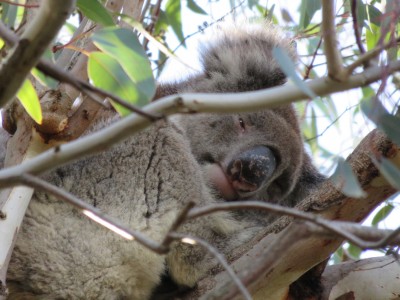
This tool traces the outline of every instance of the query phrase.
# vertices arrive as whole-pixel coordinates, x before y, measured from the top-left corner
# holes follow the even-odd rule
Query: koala
[[[192,200],[199,206],[225,201],[244,200],[258,200],[293,206],[323,179],[313,166],[305,151],[295,112],[289,104],[281,107],[251,113],[235,114],[202,114],[184,115],[161,121],[105,151],[43,175],[44,179],[66,190],[131,228],[140,231],[156,241],[161,241],[185,204]],[[30,204],[16,241],[8,272],[9,299],[148,299],[157,293],[156,286],[163,286],[161,280],[167,277],[179,285],[193,287],[215,264],[212,256],[199,246],[175,241],[166,255],[159,255],[132,241],[127,241],[114,233],[94,223],[67,204],[44,192],[36,191]],[[222,31],[202,49],[203,72],[177,83],[160,84],[155,99],[175,93],[194,92],[236,92],[253,91],[283,84],[287,79],[272,56],[272,49],[277,46],[284,48],[295,59],[295,51],[289,40],[283,38],[275,28],[264,24],[257,27],[243,25]],[[202,238],[215,246],[222,254],[228,254],[251,238],[261,229],[272,222],[273,217],[267,213],[242,211],[213,214],[187,222],[180,228],[180,232]],[[100,118],[90,131],[99,130],[119,117]]]
[[[316,169],[305,151],[296,113],[292,105],[283,105],[276,108],[255,112],[235,114],[196,114],[176,116],[175,120],[183,128],[186,138],[190,143],[193,155],[201,166],[210,185],[225,201],[244,200],[259,200],[293,207],[325,179]],[[215,33],[213,41],[202,45],[201,54],[203,72],[179,83],[165,84],[158,89],[157,97],[178,93],[193,92],[233,93],[260,90],[284,84],[287,78],[272,55],[273,47],[279,47],[285,50],[293,60],[296,60],[295,48],[291,40],[282,38],[280,31],[267,24],[250,26],[231,25]],[[257,223],[269,224],[276,216],[263,213]],[[247,211],[243,215],[254,219],[254,213]]]

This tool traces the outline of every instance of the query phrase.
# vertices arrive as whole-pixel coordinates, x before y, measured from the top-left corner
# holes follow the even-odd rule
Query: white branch
[[[399,282],[400,274],[400,267],[398,259],[392,256],[384,256],[386,257],[373,258],[344,263],[328,267],[322,275],[323,291],[322,299],[338,299],[347,294],[352,297],[342,299],[399,299],[400,291],[400,286]]]
[[[185,94],[168,96],[147,105],[143,110],[154,115],[161,113],[168,115],[176,113],[205,112],[239,112],[270,108],[309,98],[298,87],[292,84],[253,92],[217,94]],[[0,171],[0,186],[3,186],[9,177],[15,177],[26,172],[36,174],[57,167],[86,155],[103,150],[150,125],[152,121],[136,114],[132,114],[102,130],[93,134],[72,142],[58,146],[20,165]],[[381,67],[373,67],[360,74],[350,76],[346,82],[338,83],[326,77],[313,80],[307,83],[314,92],[320,96],[340,91],[348,90],[356,87],[363,86],[380,79],[382,71]],[[400,60],[390,64],[385,70],[390,74],[400,69]]]

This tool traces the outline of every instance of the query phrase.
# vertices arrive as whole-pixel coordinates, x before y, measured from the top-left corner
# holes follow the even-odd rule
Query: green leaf
[[[56,89],[59,83],[59,82],[51,77],[46,75],[40,71],[36,68],[32,68],[31,73],[34,77],[37,80],[44,86],[45,86],[51,89]]]
[[[269,10],[265,9],[264,16],[265,14],[265,20],[269,22],[273,22],[274,14],[275,4],[273,4]],[[256,7],[260,9],[261,6],[257,5],[259,6]]]
[[[179,41],[184,41],[184,36],[182,28],[181,15],[181,1],[179,0],[168,0],[167,4],[166,2],[165,12],[168,22],[171,26]],[[181,44],[185,46],[185,43]]]
[[[336,169],[334,173],[330,179],[333,184],[345,195],[349,197],[356,198],[361,198],[366,196],[366,193],[362,189],[358,181],[349,164],[340,156],[338,159],[338,164]]]
[[[398,145],[400,145],[400,118],[399,118],[388,113],[388,112],[376,97],[374,97],[367,99],[363,99],[361,102],[361,108],[364,114],[372,121],[376,124],[378,128],[385,132],[388,136],[391,139]]]
[[[380,157],[379,160],[372,158],[372,159],[374,163],[377,167],[378,169],[388,182],[395,188],[399,190],[400,190],[400,171],[398,167],[397,167],[387,159],[383,157]]]
[[[305,29],[310,23],[316,11],[320,10],[321,8],[321,1],[319,0],[303,0],[302,2],[301,0],[300,13],[300,19],[299,23],[300,29]]]
[[[393,210],[394,208],[394,206],[390,204],[387,204],[378,211],[375,215],[373,219],[371,224],[374,226],[377,226],[378,224],[379,223],[387,218]]]
[[[379,28],[373,24],[370,24],[370,29],[369,27],[366,31],[366,40],[367,50],[371,50],[378,44],[380,37],[380,35]]]
[[[31,82],[27,79],[26,79],[21,87],[17,93],[17,97],[24,108],[29,115],[36,123],[41,124],[42,122],[42,112],[40,104],[39,99],[33,86]]]
[[[317,134],[318,134],[317,130],[317,126],[316,115],[315,111],[313,107],[311,107],[311,125],[310,123],[311,135],[310,140],[308,140],[312,153],[315,154],[318,148],[317,139]]]
[[[390,139],[398,145],[400,145],[400,120],[398,117],[388,114],[382,117],[377,125],[382,130],[387,134]]]
[[[10,5],[2,3],[2,7],[6,7],[6,11],[2,16],[3,22],[10,28],[14,28],[17,16],[18,6],[14,5]]]
[[[31,70],[31,74],[44,86],[46,86],[52,89],[56,89],[59,83],[59,82],[51,77],[46,75],[40,71],[36,68],[35,68]],[[53,55],[53,54],[50,50],[46,50],[43,56],[42,55],[42,59],[45,59],[51,62],[54,62]]]
[[[381,11],[376,7],[372,5],[367,5],[366,8],[367,13],[369,22],[377,26],[379,26],[381,25],[382,15]]]
[[[5,23],[6,23],[8,11],[10,7],[10,5],[6,3],[1,3],[1,21]]]
[[[248,0],[248,5],[249,9],[251,9],[259,3],[259,1],[257,0]]]
[[[123,70],[134,84],[140,95],[140,99],[135,100],[134,104],[143,105],[149,101],[154,96],[155,90],[155,83],[149,60],[146,54],[138,40],[137,36],[131,30],[120,28],[105,28],[95,33],[92,38],[97,47],[118,61]]]
[[[156,24],[155,23],[154,34],[155,36],[160,35],[160,33],[168,31],[167,30],[169,25],[167,17],[164,11],[161,10]]]
[[[343,246],[339,248],[335,251],[335,252],[333,256],[332,255],[331,259],[335,265],[336,264],[343,262],[344,252],[343,254],[344,250],[343,252]]]
[[[199,14],[207,15],[207,13],[193,0],[187,0],[187,7],[192,11]]]
[[[349,244],[349,247],[347,248],[347,252],[351,257],[353,259],[359,259],[362,252],[362,249],[357,246],[353,245],[354,244]]]
[[[388,114],[388,112],[387,111],[376,97],[372,97],[368,98],[364,98],[361,102],[361,109],[364,114],[372,121],[376,124],[380,122],[380,121],[383,116]]]
[[[77,0],[77,6],[80,11],[89,19],[104,26],[111,26],[115,25],[115,24],[110,14],[106,8],[97,0]]]
[[[143,97],[141,93],[130,79],[116,59],[107,54],[99,52],[93,52],[89,55],[88,66],[88,71],[89,77],[97,87],[104,89],[120,97],[130,103],[138,105],[143,105]],[[120,115],[124,116],[130,113],[130,111],[113,102],[111,102]]]
[[[272,52],[274,57],[280,66],[282,70],[294,83],[299,89],[303,91],[306,95],[312,99],[318,96],[304,83],[304,82],[297,74],[295,65],[290,58],[284,49],[280,47],[275,47]]]

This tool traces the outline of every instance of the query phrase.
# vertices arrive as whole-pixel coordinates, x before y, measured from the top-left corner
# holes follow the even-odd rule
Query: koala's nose
[[[241,153],[228,164],[227,173],[233,187],[238,193],[242,192],[246,193],[258,190],[272,175],[276,167],[276,159],[272,151],[268,147],[262,146],[258,146]]]

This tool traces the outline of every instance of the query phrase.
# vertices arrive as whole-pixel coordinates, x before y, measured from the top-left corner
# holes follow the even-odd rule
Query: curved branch
[[[146,106],[143,111],[153,114],[162,113],[168,115],[176,113],[211,112],[243,112],[274,107],[309,98],[294,84],[287,85],[253,92],[218,94],[186,94],[167,96]],[[17,176],[26,172],[36,174],[57,167],[86,155],[101,151],[137,132],[152,124],[152,121],[136,114],[132,114],[100,131],[75,141],[55,147],[18,166],[8,168],[0,171],[0,186],[3,186],[9,177]],[[344,82],[340,83],[325,77],[309,81],[308,86],[319,96],[363,86],[380,79],[382,67],[373,67],[360,74],[351,76]],[[385,70],[390,73],[400,70],[400,61],[396,61],[387,66]]]

